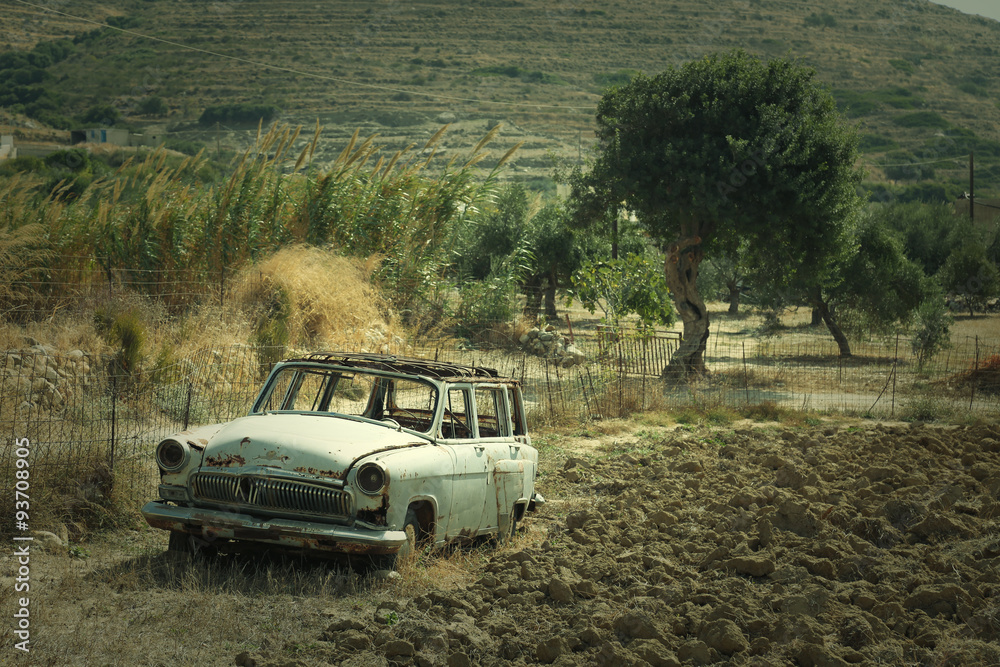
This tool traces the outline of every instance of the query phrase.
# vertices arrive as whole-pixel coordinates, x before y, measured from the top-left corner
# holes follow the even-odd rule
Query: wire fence
[[[405,355],[489,367],[521,381],[531,420],[536,424],[569,419],[607,419],[649,409],[730,408],[766,404],[778,407],[891,418],[929,419],[935,416],[1000,415],[1000,344],[974,339],[965,341],[921,364],[905,339],[855,346],[855,356],[841,359],[833,342],[716,337],[707,350],[708,378],[684,385],[659,378],[678,339],[672,335],[636,336],[627,332],[611,337],[606,331],[575,336],[574,344],[587,358],[583,363],[528,354],[513,343],[478,350],[455,345],[453,340],[415,342],[406,346]],[[246,413],[278,350],[239,345],[201,351],[175,363],[134,375],[124,374],[112,356],[94,356],[78,351],[63,355],[43,346],[0,353],[0,500],[13,508],[15,447],[18,440],[28,438],[32,444],[31,477],[62,502],[68,514],[98,507],[110,497],[136,506],[155,495],[158,478],[152,458],[153,446],[168,434],[202,425],[227,421]]]
[[[110,269],[100,266],[100,258],[61,255],[53,258],[54,265],[43,272],[35,272],[12,281],[0,290],[0,316],[7,321],[22,323],[43,320],[58,312],[88,310],[121,296],[141,295],[154,298],[169,310],[179,311],[196,304],[211,303],[225,307],[242,291],[252,290],[253,284],[262,280],[261,275],[252,271],[234,272],[223,267],[205,269],[198,275],[182,275],[172,269]],[[12,271],[12,267],[0,266],[0,272]]]

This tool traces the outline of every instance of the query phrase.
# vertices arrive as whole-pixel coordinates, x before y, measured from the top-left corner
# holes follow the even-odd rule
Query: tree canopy
[[[704,253],[742,251],[760,276],[779,284],[794,280],[820,284],[848,250],[849,222],[860,204],[856,189],[862,174],[857,165],[856,135],[837,112],[831,94],[813,81],[814,72],[782,58],[765,63],[741,50],[708,57],[651,77],[639,75],[626,85],[611,89],[601,100],[597,114],[599,148],[589,172],[574,174],[572,190],[578,216],[595,219],[623,208],[631,211],[666,251],[665,275],[685,330],[684,341],[667,370],[685,374],[704,372],[703,356],[708,335],[708,314],[695,282]]]

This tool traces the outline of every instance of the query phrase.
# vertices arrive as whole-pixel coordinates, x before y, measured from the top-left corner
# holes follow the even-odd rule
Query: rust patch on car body
[[[298,473],[331,478],[336,479],[341,479],[345,476],[343,472],[332,470],[321,470],[311,467],[300,466],[293,469],[293,471]],[[287,460],[287,455],[281,459],[283,460]]]
[[[207,466],[214,467],[241,467],[245,465],[245,459],[241,456],[233,454],[227,454],[229,455],[214,457],[207,457],[205,461]]]

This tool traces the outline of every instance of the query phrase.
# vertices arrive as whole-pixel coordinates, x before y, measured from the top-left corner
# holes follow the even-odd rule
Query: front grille
[[[300,482],[253,475],[238,475],[214,473],[196,473],[192,479],[192,488],[195,499],[241,505],[250,508],[257,508],[282,512],[301,512],[333,516],[351,516],[351,495],[343,491]]]

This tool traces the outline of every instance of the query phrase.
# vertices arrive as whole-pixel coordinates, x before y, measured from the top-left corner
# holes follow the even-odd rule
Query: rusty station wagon
[[[526,511],[545,501],[533,490],[538,458],[527,431],[524,403],[519,383],[490,369],[391,356],[320,352],[278,363],[270,374],[248,415],[230,422],[197,428],[166,438],[156,446],[155,457],[161,473],[159,497],[141,509],[150,526],[170,531],[168,551],[190,552],[253,543],[322,552],[367,554],[391,565],[397,556],[412,551],[418,543],[437,544],[484,535],[509,536]]]

